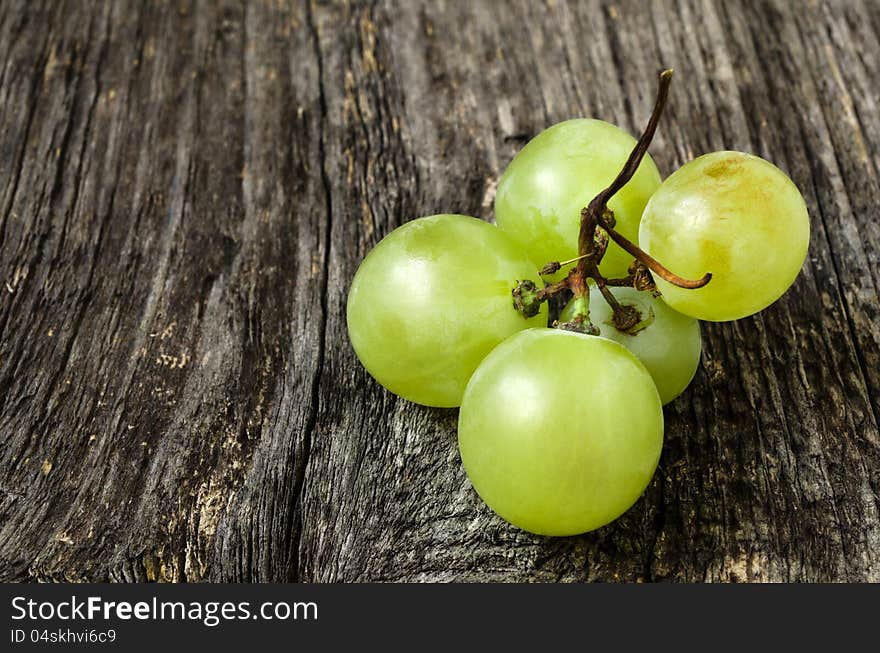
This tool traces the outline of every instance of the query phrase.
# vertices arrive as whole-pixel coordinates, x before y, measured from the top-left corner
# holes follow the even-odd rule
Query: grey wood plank
[[[880,316],[878,290],[880,163],[880,8],[873,2],[663,0],[659,2],[223,2],[2,3],[0,9],[0,564],[2,580],[589,581],[880,580]],[[811,249],[802,274],[785,298],[758,316],[734,323],[705,325],[702,368],[688,392],[666,409],[666,444],[655,481],[632,510],[607,528],[576,538],[543,539],[512,529],[480,503],[459,465],[455,435],[456,411],[416,407],[387,393],[360,367],[347,341],[344,310],[347,287],[364,254],[394,227],[421,215],[458,211],[491,220],[495,185],[505,166],[528,139],[557,120],[591,114],[638,133],[649,112],[659,68],[677,69],[670,102],[651,153],[664,175],[707,150],[740,149],[764,156],[788,172],[807,199],[812,221]]]

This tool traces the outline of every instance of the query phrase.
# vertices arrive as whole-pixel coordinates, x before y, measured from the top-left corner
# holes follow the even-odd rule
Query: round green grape
[[[663,441],[663,413],[656,387],[645,367],[626,348],[608,339],[546,328],[521,331],[498,346],[479,366],[469,382],[460,411],[458,436],[461,458],[473,486],[488,506],[513,525],[537,534],[561,536],[586,532],[607,524],[631,507],[648,485],[658,463]]]
[[[589,313],[591,321],[600,331],[600,335],[620,343],[636,356],[646,366],[656,385],[663,405],[672,401],[684,391],[693,378],[699,365],[701,353],[701,334],[698,320],[674,311],[660,299],[654,297],[648,292],[638,291],[630,287],[610,288],[611,292],[620,303],[636,307],[646,324],[632,335],[614,328],[612,310],[597,287],[593,286],[590,293]],[[563,311],[560,317],[561,322],[571,321],[574,314],[576,300],[572,300]]]
[[[411,401],[429,406],[448,407],[459,406],[467,381],[484,357],[503,339],[523,329],[547,325],[546,307],[536,316],[527,320],[513,308],[511,291],[517,281],[535,276],[535,265],[509,236],[492,225],[472,217],[457,215],[437,215],[414,220],[392,231],[367,255],[356,273],[348,295],[347,320],[350,339],[361,363],[382,386]]]
[[[643,215],[639,232],[639,245],[677,275],[697,279],[707,272],[712,272],[712,280],[701,289],[682,289],[656,277],[657,286],[667,304],[679,312],[704,320],[717,321],[735,320],[754,314],[776,301],[793,283],[806,257],[810,234],[809,218],[803,197],[790,179],[774,165],[758,157],[740,152],[722,151],[701,156],[680,168],[664,182],[650,200]]]
[[[581,209],[610,184],[620,171],[637,142],[633,137],[614,125],[596,119],[575,119],[559,123],[545,130],[529,142],[512,160],[499,181],[495,202],[495,213],[498,226],[510,233],[539,265],[552,261],[563,261],[577,256]],[[651,157],[646,154],[634,177],[607,203],[615,216],[617,230],[635,243],[638,234],[639,221],[647,201],[661,183],[661,177]],[[607,277],[624,276],[633,257],[611,242],[600,266],[600,271]],[[553,278],[565,276],[563,270]]]

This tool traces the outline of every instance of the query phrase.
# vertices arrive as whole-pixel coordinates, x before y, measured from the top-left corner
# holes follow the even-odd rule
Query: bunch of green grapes
[[[602,527],[630,508],[648,485],[658,464],[663,442],[663,406],[684,392],[700,366],[701,344],[699,320],[737,320],[761,310],[779,298],[794,281],[805,259],[809,240],[809,219],[803,198],[785,173],[759,157],[737,152],[715,152],[692,160],[663,181],[646,151],[665,97],[664,90],[640,142],[616,126],[597,120],[570,120],[549,128],[526,145],[500,177],[495,207],[498,226],[461,215],[437,215],[413,220],[390,233],[365,258],[352,281],[347,304],[348,333],[359,360],[380,384],[409,401],[437,407],[460,407],[458,437],[461,460],[475,490],[494,511],[517,527],[543,535],[573,535]],[[575,295],[550,329],[545,300],[566,289]],[[544,271],[547,285],[538,278],[538,265]]]

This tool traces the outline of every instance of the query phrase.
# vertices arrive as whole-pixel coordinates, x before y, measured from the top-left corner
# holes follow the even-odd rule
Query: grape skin
[[[754,314],[776,301],[794,281],[806,257],[810,233],[809,218],[804,200],[793,182],[774,165],[758,157],[740,152],[723,151],[708,154],[691,161],[667,178],[650,200],[643,215],[639,232],[639,245],[677,275],[697,279],[707,272],[712,272],[712,279],[705,287],[695,290],[678,288],[655,276],[656,284],[667,304],[679,312],[702,320],[719,321],[735,320]]]
[[[604,338],[545,328],[522,331],[503,342],[482,362],[468,384],[460,411],[458,437],[462,462],[476,491],[493,510],[511,523],[533,533],[558,536],[578,534],[601,527],[625,512],[640,496],[649,483],[657,465],[663,443],[663,414],[657,389],[645,367],[620,344]]]
[[[497,225],[512,235],[539,265],[552,261],[568,260],[576,256],[581,210],[616,177],[636,144],[634,137],[614,125],[596,119],[573,119],[553,125],[531,140],[513,159],[499,181],[495,203]],[[607,204],[614,213],[618,231],[635,243],[638,233],[639,221],[648,199],[660,185],[661,177],[651,157],[646,155],[633,178]],[[632,258],[614,243],[610,243],[599,269],[607,277],[624,276]],[[552,278],[564,276],[564,270]]]
[[[650,323],[632,335],[620,331],[613,326],[613,312],[597,287],[593,286],[590,293],[589,313],[592,322],[600,331],[600,335],[622,344],[644,364],[656,384],[662,403],[666,406],[686,389],[698,369],[701,355],[701,338],[699,322],[695,319],[677,312],[650,293],[627,287],[609,289],[621,304],[635,306],[644,319],[652,316]],[[562,311],[560,322],[570,321],[573,317],[574,299]]]
[[[525,319],[513,308],[511,290],[518,280],[535,276],[535,265],[509,236],[489,223],[471,217],[445,214],[416,219],[392,231],[366,256],[355,276],[348,295],[347,321],[350,340],[361,363],[382,386],[411,401],[429,406],[450,407],[459,406],[467,381],[482,359],[500,342],[519,330],[548,324],[546,305],[536,317]]]

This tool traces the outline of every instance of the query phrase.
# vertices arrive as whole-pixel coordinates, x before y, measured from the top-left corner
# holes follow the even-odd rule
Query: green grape
[[[540,133],[519,152],[504,172],[498,184],[495,206],[497,224],[517,239],[536,263],[543,265],[550,261],[562,261],[577,257],[578,237],[581,210],[618,175],[637,142],[634,138],[614,125],[596,119],[575,119],[556,124]],[[634,242],[637,237],[640,217],[649,198],[661,183],[661,177],[651,157],[646,155],[633,178],[607,203],[615,216],[617,230]],[[625,276],[632,257],[611,242],[600,266],[600,271],[607,277]],[[564,270],[554,278],[562,278]]]
[[[696,290],[679,288],[656,277],[656,283],[667,304],[679,312],[704,320],[718,321],[735,320],[758,312],[777,300],[792,284],[805,260],[810,234],[809,218],[804,200],[795,185],[781,170],[761,158],[740,152],[723,151],[704,155],[688,163],[666,179],[650,200],[643,215],[639,233],[639,245],[677,275],[694,279],[710,271],[713,279],[704,287]]]
[[[700,362],[701,342],[699,322],[695,319],[677,312],[649,293],[626,287],[610,289],[617,300],[622,304],[636,307],[647,324],[633,334],[622,332],[614,327],[612,310],[597,287],[593,286],[590,293],[589,313],[591,321],[600,331],[600,335],[622,344],[644,364],[654,380],[663,404],[671,402],[685,390],[695,374]],[[565,308],[560,317],[561,322],[571,321],[574,315],[576,300],[572,300]]]
[[[347,322],[350,339],[361,363],[382,386],[411,401],[431,406],[458,407],[468,380],[484,357],[503,339],[520,330],[547,324],[546,306],[539,315],[526,320],[513,308],[511,291],[517,281],[535,276],[535,265],[509,236],[492,225],[475,218],[458,215],[437,215],[414,220],[394,230],[367,255],[354,277],[347,301]]]
[[[590,531],[609,523],[628,509],[647,487],[658,462],[663,440],[663,414],[657,390],[646,369],[626,348],[608,339],[546,328],[521,331],[498,346],[479,366],[467,386],[460,412],[458,438],[462,461],[473,486],[489,507],[514,525],[537,534],[563,536]]]

